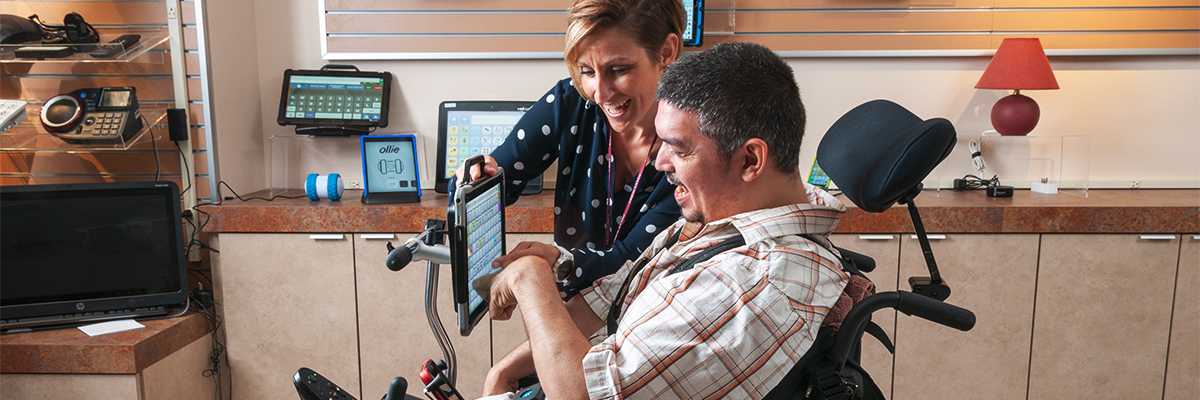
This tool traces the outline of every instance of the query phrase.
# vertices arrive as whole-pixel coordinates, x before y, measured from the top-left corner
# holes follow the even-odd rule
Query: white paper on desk
[[[111,321],[78,327],[80,330],[90,336],[95,336],[112,333],[136,329],[143,328],[143,325],[131,319],[124,320]]]

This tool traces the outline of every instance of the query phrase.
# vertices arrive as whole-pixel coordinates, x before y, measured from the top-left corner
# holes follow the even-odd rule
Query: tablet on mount
[[[361,71],[350,65],[327,65],[318,70],[285,70],[277,121],[281,126],[296,125],[296,134],[322,136],[343,136],[364,135],[379,127],[387,127],[388,121],[390,90],[392,77],[389,72],[379,72]]]

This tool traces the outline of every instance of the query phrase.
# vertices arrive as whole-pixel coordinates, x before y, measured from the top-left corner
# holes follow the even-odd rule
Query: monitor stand
[[[295,127],[295,131],[298,135],[321,136],[347,136],[366,135],[370,133],[367,129],[358,127],[340,126],[303,125]]]

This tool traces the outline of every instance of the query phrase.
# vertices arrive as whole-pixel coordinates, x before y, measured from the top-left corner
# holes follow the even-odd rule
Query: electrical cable
[[[971,139],[968,144],[969,150],[971,154],[973,168],[982,175],[985,168],[985,164],[981,154],[980,139]]]
[[[180,193],[182,197],[187,191],[191,190],[191,179],[189,179],[191,174],[190,169],[187,162],[187,157],[184,157],[181,147],[177,141],[173,141],[177,149],[181,159],[181,163],[185,173],[182,178],[182,181],[186,183],[187,187]]]
[[[139,116],[149,130],[151,135],[150,140],[153,146],[153,152],[156,164],[156,168],[155,181],[160,180],[161,172],[161,161],[159,157],[159,151],[157,145],[156,136],[153,127],[145,117],[139,113]]]

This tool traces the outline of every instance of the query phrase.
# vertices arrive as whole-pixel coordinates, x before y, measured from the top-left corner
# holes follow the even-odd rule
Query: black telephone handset
[[[69,118],[77,124],[72,127],[60,126],[50,132],[66,142],[74,144],[115,143],[127,142],[143,128],[135,87],[104,87],[79,89],[58,97],[47,103],[48,107],[57,100],[66,96],[75,101],[76,109],[74,118]],[[44,123],[47,116],[43,112]]]

